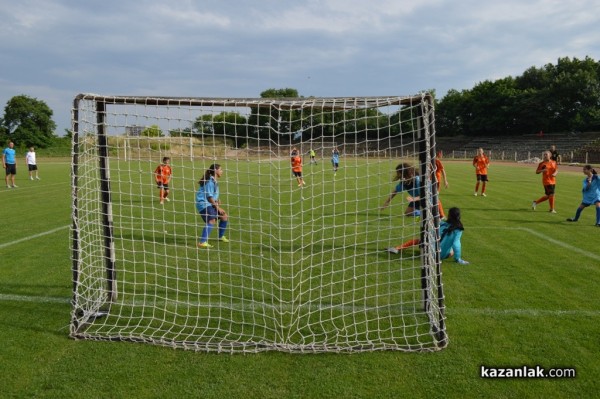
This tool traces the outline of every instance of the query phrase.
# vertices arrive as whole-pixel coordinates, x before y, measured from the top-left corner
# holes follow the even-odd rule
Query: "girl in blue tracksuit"
[[[206,171],[203,177],[199,182],[199,187],[196,193],[195,200],[196,209],[206,224],[204,227],[197,245],[198,247],[207,249],[213,247],[208,242],[208,238],[218,219],[219,222],[218,227],[218,236],[220,241],[225,242],[229,242],[225,235],[225,231],[228,223],[228,216],[225,210],[220,206],[219,195],[219,189],[217,180],[221,177],[223,170],[219,164],[212,164]]]
[[[583,181],[582,188],[582,201],[576,211],[576,214],[574,218],[568,218],[567,221],[572,222],[576,222],[579,220],[582,210],[595,203],[596,211],[596,226],[600,228],[600,178],[594,168],[590,164],[583,166],[583,172],[586,176]]]
[[[439,232],[440,236],[440,255],[441,259],[445,259],[453,257],[456,263],[463,265],[467,265],[470,263],[462,259],[462,252],[461,239],[464,228],[461,219],[460,209],[455,207],[448,210],[448,218],[440,224],[440,228]],[[396,247],[387,248],[387,251],[393,253],[397,253],[402,250],[420,244],[420,239],[416,238],[417,239],[412,239]]]

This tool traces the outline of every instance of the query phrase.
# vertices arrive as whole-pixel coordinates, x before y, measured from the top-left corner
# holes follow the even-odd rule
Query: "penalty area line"
[[[559,240],[553,238],[529,228],[521,227],[472,227],[472,229],[484,229],[507,230],[513,230],[524,231],[532,235],[547,241],[551,243],[577,253],[583,255],[592,259],[600,261],[600,256],[593,253],[571,245]]]
[[[7,243],[0,244],[0,249],[14,245],[22,242],[52,234],[65,229],[70,228],[70,225],[67,225],[44,232],[33,235],[15,240]]]

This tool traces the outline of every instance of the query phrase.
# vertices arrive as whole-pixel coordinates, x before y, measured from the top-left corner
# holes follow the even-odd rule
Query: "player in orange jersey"
[[[547,200],[549,201],[550,208],[549,213],[556,213],[555,208],[555,194],[556,176],[558,171],[556,162],[551,159],[552,155],[550,151],[545,151],[543,154],[543,161],[539,163],[535,174],[542,174],[542,182],[545,191],[545,195],[532,202],[532,209],[535,210],[537,205],[538,204]]]
[[[477,182],[475,187],[475,191],[474,195],[477,196],[480,184],[481,183],[482,190],[481,191],[481,196],[486,197],[485,191],[486,189],[486,184],[488,181],[488,173],[487,169],[490,162],[488,157],[484,154],[484,150],[481,148],[479,148],[476,155],[473,160],[473,165],[476,170],[476,174]]]
[[[169,193],[169,185],[171,178],[172,174],[172,170],[170,164],[170,157],[164,157],[161,164],[155,169],[154,173],[156,182],[159,189],[159,194],[160,204],[164,204],[164,201],[170,201],[168,197]]]
[[[302,159],[297,149],[294,147],[291,152],[291,165],[293,174],[296,178],[298,183],[298,187],[301,187],[305,185],[302,175]]]
[[[441,181],[444,181],[445,188],[448,188],[448,183],[445,169],[440,159],[443,157],[443,152],[441,151],[437,151],[437,155],[435,159],[435,176],[437,185],[438,199],[439,216],[443,219],[445,218],[445,214],[441,200],[439,197]]]

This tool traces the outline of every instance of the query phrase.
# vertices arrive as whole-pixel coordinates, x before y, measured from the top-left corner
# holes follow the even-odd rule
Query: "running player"
[[[556,162],[551,159],[551,152],[546,150],[543,154],[543,161],[539,163],[535,174],[542,174],[542,182],[545,191],[545,195],[532,202],[532,209],[535,210],[537,205],[542,202],[548,200],[550,208],[549,213],[557,213],[555,209],[555,194],[556,176],[558,171]]]

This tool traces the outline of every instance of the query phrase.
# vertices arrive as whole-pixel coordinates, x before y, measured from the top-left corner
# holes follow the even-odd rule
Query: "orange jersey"
[[[478,155],[474,157],[473,162],[473,166],[475,166],[476,172],[476,174],[481,175],[487,175],[488,171],[487,172],[487,168],[490,162],[488,157],[484,155]]]
[[[438,184],[439,185],[442,180],[442,172],[444,171],[444,167],[442,163],[439,159],[436,158],[435,160],[436,170],[435,172],[436,180]]]
[[[161,164],[155,169],[154,173],[155,175],[155,179],[157,183],[168,184],[171,178],[172,172],[172,170],[170,166],[165,164]]]
[[[557,171],[557,165],[555,161],[550,160],[548,161],[543,161],[539,163],[535,173],[542,173],[542,182],[544,186],[548,185],[552,185],[556,184],[556,180],[555,175]]]
[[[302,170],[302,160],[300,156],[293,156],[292,155],[291,160],[292,171],[297,172],[301,172]]]

